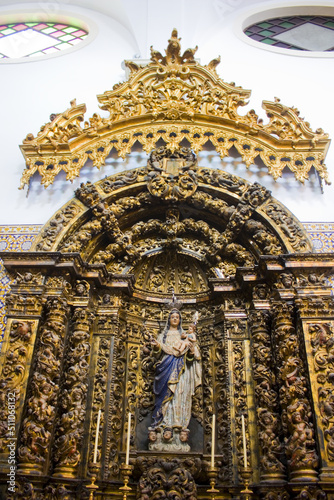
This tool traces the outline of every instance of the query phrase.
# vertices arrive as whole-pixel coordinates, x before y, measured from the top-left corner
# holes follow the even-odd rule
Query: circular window
[[[38,57],[56,53],[60,51],[66,50],[83,41],[88,35],[87,31],[77,26],[54,22],[20,22],[18,23],[4,24],[0,26],[0,59],[14,59],[26,57]]]
[[[313,51],[330,52],[334,51],[334,17],[314,15],[296,15],[292,16],[278,17],[267,19],[250,25],[243,31],[247,36],[253,40],[276,48],[306,51]]]
[[[57,56],[82,48],[93,40],[97,33],[97,29],[94,23],[81,17],[79,18],[70,14],[52,15],[28,12],[5,13],[0,16],[0,63],[13,63],[34,61]]]

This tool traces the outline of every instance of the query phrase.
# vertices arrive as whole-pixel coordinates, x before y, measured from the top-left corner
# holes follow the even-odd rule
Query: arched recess
[[[0,254],[14,282],[8,302],[8,320],[3,358],[2,386],[16,394],[18,467],[20,477],[18,498],[26,498],[27,480],[33,492],[47,495],[60,488],[71,498],[77,498],[92,473],[96,473],[98,486],[107,498],[118,495],[127,439],[130,431],[130,461],[133,467],[131,480],[140,500],[177,491],[177,498],[207,498],[209,477],[214,477],[221,492],[241,491],[244,480],[243,464],[252,468],[252,480],[260,496],[300,493],[320,481],[317,491],[329,488],[334,458],[331,452],[333,423],[320,418],[321,411],[330,403],[331,377],[326,383],[315,376],[317,369],[328,369],[316,364],[325,345],[329,350],[333,326],[333,302],[324,278],[333,268],[332,256],[314,254],[301,223],[265,188],[224,172],[198,165],[195,154],[189,149],[170,150],[163,148],[153,151],[147,165],[96,182],[82,184],[73,198],[46,223],[35,242],[31,252]],[[182,306],[183,325],[187,328],[198,313],[197,334],[201,355],[202,383],[193,396],[188,448],[177,452],[148,449],[148,435],[154,403],[153,382],[157,362],[152,353],[152,339],[162,330],[170,306]],[[215,469],[210,469],[213,413],[217,419],[215,438]],[[1,437],[2,458],[7,461],[6,446],[8,438],[4,427]],[[11,361],[16,355],[23,369],[18,374]],[[127,429],[127,413],[132,412],[131,429]],[[242,416],[245,421],[245,434],[242,430]],[[317,390],[324,383],[326,392]]]

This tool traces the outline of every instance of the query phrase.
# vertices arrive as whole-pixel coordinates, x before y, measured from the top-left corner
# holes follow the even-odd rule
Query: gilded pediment
[[[330,140],[321,128],[313,131],[296,108],[285,106],[276,98],[274,102],[262,101],[268,118],[266,124],[253,109],[242,115],[238,109],[248,104],[251,92],[233,83],[227,83],[217,75],[216,68],[220,61],[218,57],[203,67],[195,58],[196,47],[182,52],[177,30],[173,31],[164,55],[151,47],[151,61],[144,67],[133,61],[125,62],[130,71],[128,80],[97,96],[100,108],[108,113],[106,117],[96,113],[87,120],[84,116],[86,109],[84,104],[77,105],[75,100],[71,101],[71,107],[64,112],[52,115],[49,123],[43,125],[37,135],[28,134],[20,147],[27,164],[21,179],[21,188],[28,184],[33,175],[38,172],[45,187],[49,186],[60,172],[65,172],[67,181],[80,175],[81,168],[91,159],[93,167],[101,168],[113,149],[123,158],[130,153],[136,142],[148,153],[162,143],[173,151],[186,144],[197,154],[204,146],[213,145],[222,158],[229,155],[231,148],[235,148],[248,168],[258,159],[266,166],[270,175],[277,179],[281,177],[285,168],[290,170],[298,181],[305,182],[312,167],[316,169],[321,179],[329,183],[327,170],[324,162]]]

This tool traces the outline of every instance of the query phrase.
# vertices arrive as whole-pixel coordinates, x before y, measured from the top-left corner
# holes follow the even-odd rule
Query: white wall
[[[283,54],[274,53],[241,41],[236,31],[239,21],[250,8],[270,7],[278,3],[263,1],[258,3],[239,0],[170,0],[166,10],[166,3],[161,0],[123,0],[117,14],[111,8],[113,2],[84,0],[84,2],[57,2],[57,13],[64,12],[92,22],[97,28],[96,38],[82,49],[59,57],[31,62],[11,64],[0,64],[0,105],[2,120],[0,163],[2,178],[0,189],[1,208],[0,224],[44,224],[63,204],[69,200],[80,183],[89,179],[94,181],[118,171],[143,165],[146,155],[134,155],[132,160],[112,159],[100,171],[86,167],[72,184],[61,179],[45,190],[36,177],[32,180],[28,198],[26,191],[18,190],[21,175],[24,168],[24,160],[18,146],[29,132],[36,135],[41,126],[48,121],[51,113],[64,111],[74,97],[78,103],[87,103],[87,119],[95,112],[99,112],[96,95],[108,90],[125,77],[120,65],[124,59],[130,59],[139,54],[144,58],[148,56],[150,45],[163,52],[173,27],[179,28],[183,49],[199,44],[197,55],[204,65],[220,54],[222,61],[217,69],[222,78],[252,90],[252,99],[247,109],[254,108],[262,117],[261,102],[279,97],[283,104],[297,107],[314,130],[320,126],[334,138],[334,109],[332,91],[334,57],[296,57],[287,51]],[[316,178],[304,186],[289,178],[275,183],[270,176],[253,168],[248,172],[239,166],[237,172],[231,163],[229,169],[253,181],[261,182],[302,221],[334,221],[334,197],[333,186],[325,186],[322,195]],[[334,150],[331,146],[326,163],[334,184]],[[218,158],[203,152],[200,164],[216,166]],[[42,9],[43,2],[34,5],[26,2],[20,8]],[[10,8],[0,0],[0,15]],[[91,4],[91,9],[78,7]]]

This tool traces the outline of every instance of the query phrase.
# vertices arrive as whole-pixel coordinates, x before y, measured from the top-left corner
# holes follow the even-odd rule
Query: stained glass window
[[[23,22],[18,23],[0,25],[0,59],[9,59],[27,57],[34,57],[53,54],[70,48],[84,40],[89,35],[87,31],[78,27],[66,24],[51,22]]]
[[[247,36],[256,41],[276,47],[304,51],[316,51],[329,52],[334,51],[334,17],[311,15],[302,15],[298,16],[293,16],[270,19],[251,25],[244,31]]]

